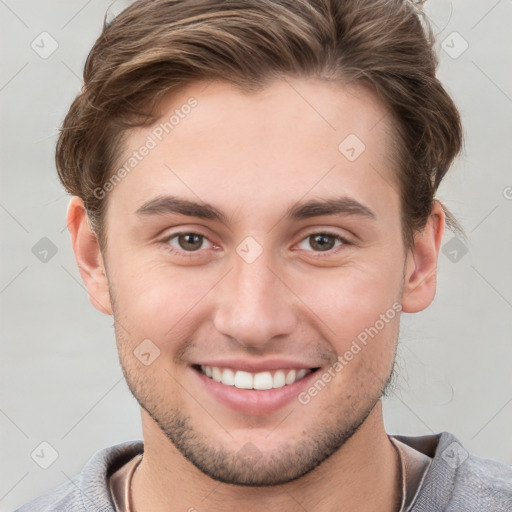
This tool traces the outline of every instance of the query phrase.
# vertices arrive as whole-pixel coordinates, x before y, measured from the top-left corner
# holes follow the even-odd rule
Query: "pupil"
[[[320,234],[319,235],[315,235],[313,236],[314,244],[312,245],[317,245],[317,247],[321,250],[327,250],[333,247],[332,238],[330,235]],[[331,243],[330,244],[329,239],[331,239]]]
[[[200,248],[201,244],[201,236],[196,234],[188,233],[190,234],[181,235],[180,238],[180,245],[185,249],[196,249]]]

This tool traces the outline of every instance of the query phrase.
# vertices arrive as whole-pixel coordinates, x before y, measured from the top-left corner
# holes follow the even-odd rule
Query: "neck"
[[[252,512],[296,512],[298,508],[318,512],[348,511],[381,512],[397,512],[401,497],[400,462],[396,452],[384,429],[380,400],[369,416],[357,431],[339,450],[309,473],[298,479],[282,485],[267,487],[245,487],[217,482],[204,474],[181,455],[150,417],[143,410],[144,455],[132,481],[132,500],[133,512],[149,510],[153,512],[196,511],[222,512],[248,509]]]

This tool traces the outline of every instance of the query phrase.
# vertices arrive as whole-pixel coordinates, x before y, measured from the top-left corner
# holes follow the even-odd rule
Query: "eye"
[[[205,249],[215,247],[204,234],[196,232],[178,232],[164,238],[161,242],[166,250],[179,256],[186,257],[197,257],[201,255],[201,249]],[[339,248],[345,245],[350,245],[349,241],[343,237],[335,233],[322,231],[311,233],[304,237],[299,244],[299,249],[305,250],[311,252],[312,248],[315,253],[326,253],[329,255],[337,253]],[[305,248],[304,244],[309,246]]]
[[[301,244],[306,244],[310,246],[316,252],[338,252],[336,251],[332,251],[333,248],[337,248],[343,245],[348,245],[349,243],[345,238],[335,233],[325,232],[317,232],[308,234],[301,242]],[[310,250],[306,247],[301,247],[299,243],[299,248],[306,250]],[[335,243],[338,242],[338,245]]]
[[[204,242],[208,242],[212,246],[211,242],[203,234],[194,232],[179,232],[165,238],[162,242],[167,249],[172,253],[176,253],[185,256],[196,256],[194,255],[185,253],[193,253],[205,248],[203,246]]]

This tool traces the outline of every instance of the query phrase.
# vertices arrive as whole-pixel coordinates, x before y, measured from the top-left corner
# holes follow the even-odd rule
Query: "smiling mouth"
[[[304,378],[305,376],[318,370],[320,368],[300,369],[280,369],[255,373],[229,368],[223,368],[214,366],[200,365],[191,365],[194,369],[209,378],[224,385],[244,389],[265,390],[281,388],[292,384]]]

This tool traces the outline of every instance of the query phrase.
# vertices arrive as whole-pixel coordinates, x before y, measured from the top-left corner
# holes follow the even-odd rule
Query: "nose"
[[[280,273],[273,269],[271,258],[266,256],[267,251],[263,252],[255,261],[249,263],[237,255],[234,255],[234,267],[228,274],[217,291],[217,301],[214,319],[215,328],[221,333],[236,340],[240,345],[261,351],[267,350],[269,345],[276,342],[275,338],[290,335],[297,326],[297,307],[298,301],[289,288],[285,278]]]

